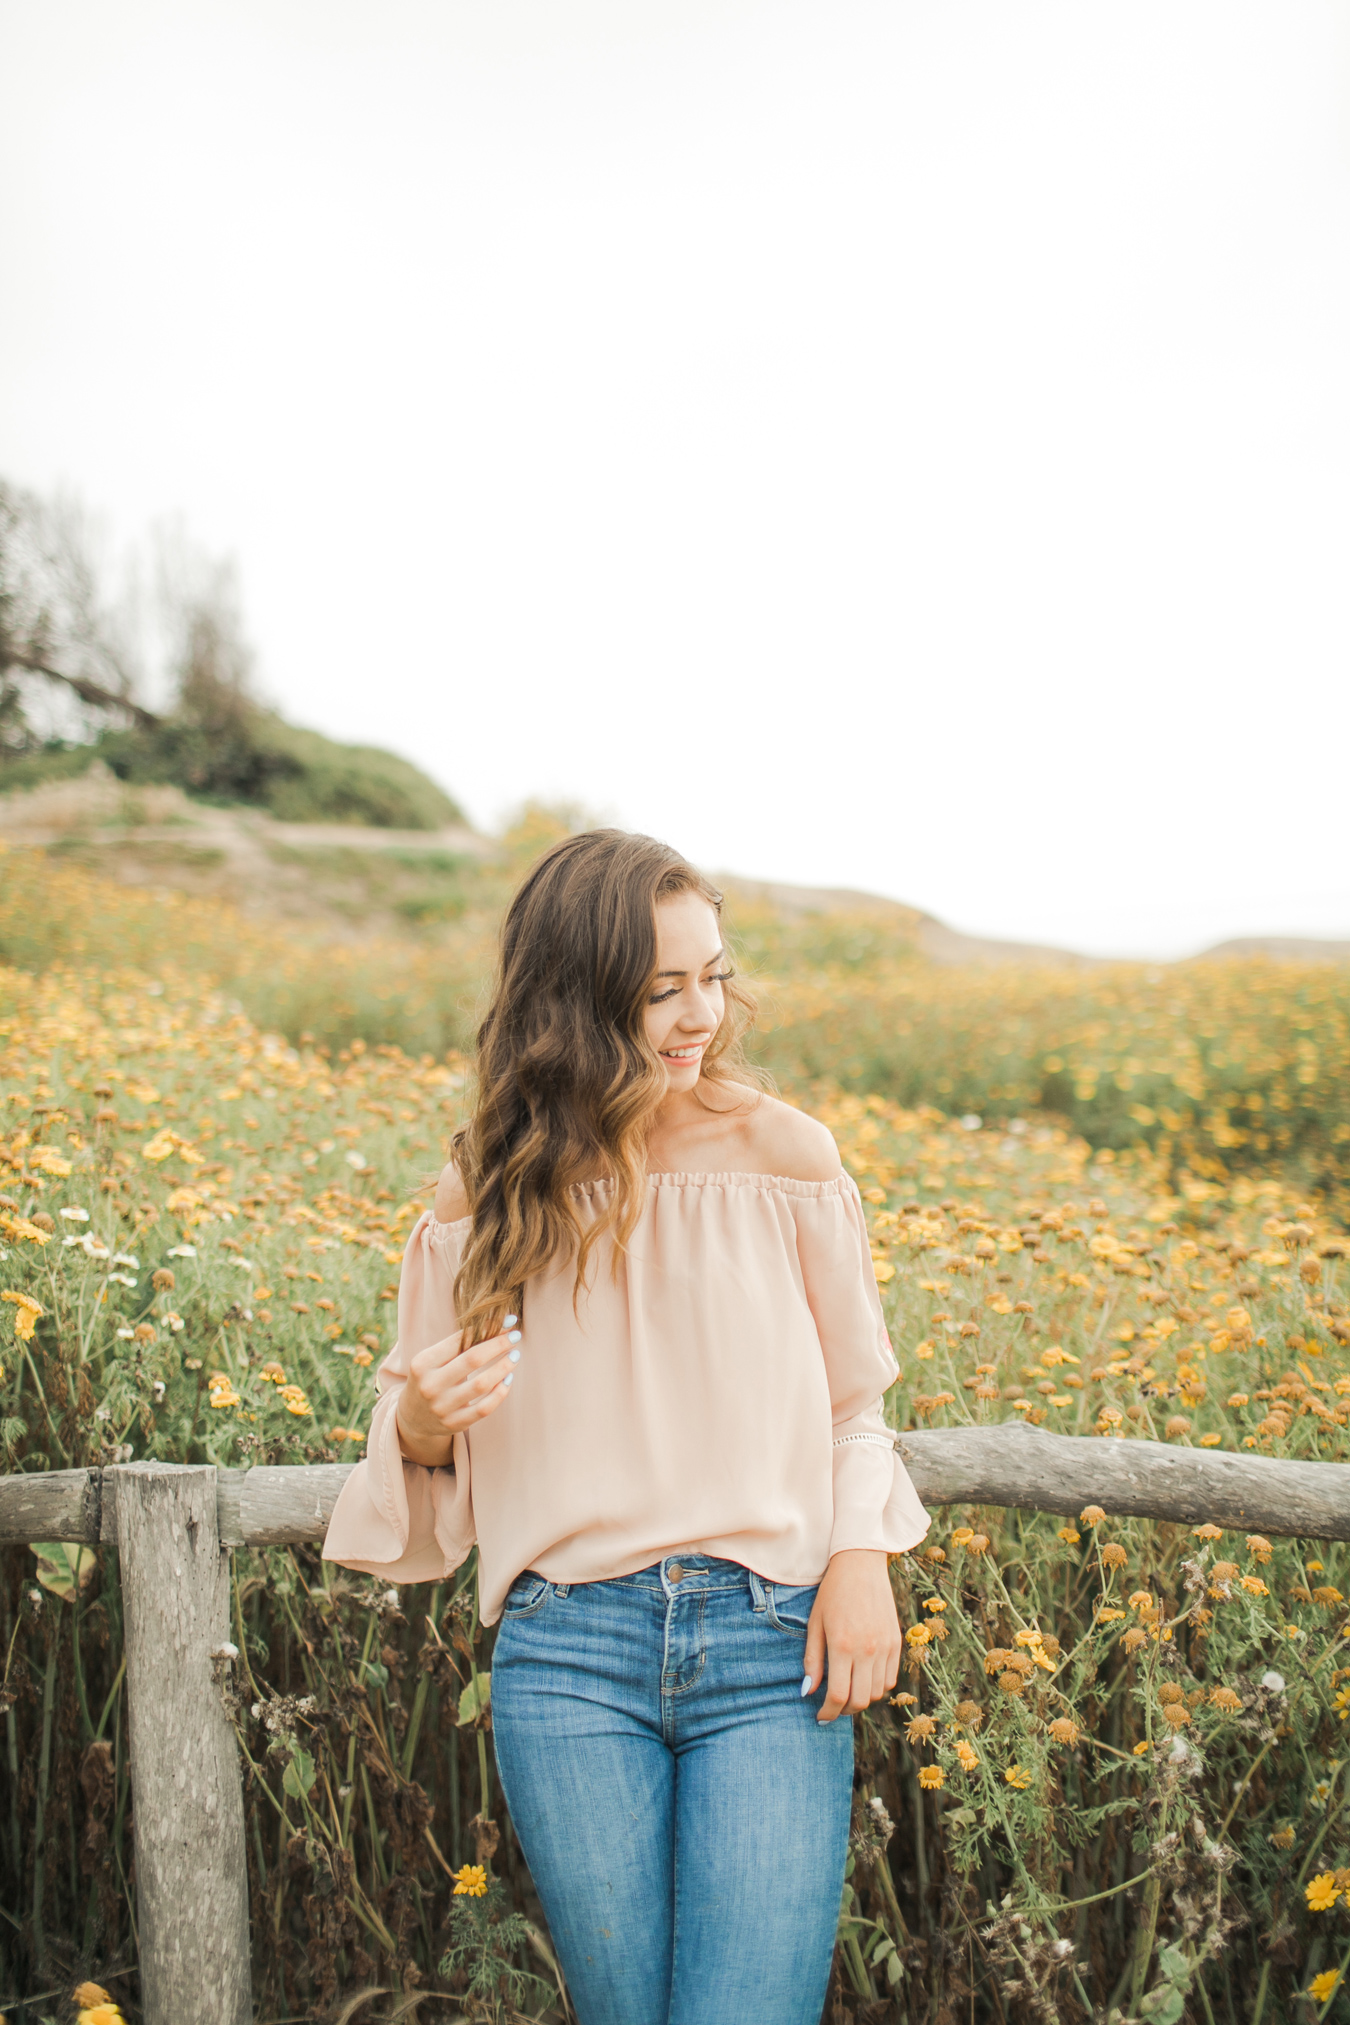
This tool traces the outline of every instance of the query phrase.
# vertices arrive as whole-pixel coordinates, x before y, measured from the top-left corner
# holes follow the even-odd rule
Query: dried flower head
[[[1055,1743],[1070,1747],[1076,1745],[1079,1740],[1080,1733],[1078,1725],[1067,1717],[1057,1717],[1048,1725],[1048,1733]]]
[[[1242,1705],[1240,1698],[1234,1690],[1226,1686],[1219,1686],[1212,1691],[1210,1697],[1211,1704],[1223,1712],[1229,1714],[1238,1712]]]
[[[1265,1563],[1269,1561],[1273,1552],[1270,1540],[1258,1534],[1251,1534],[1246,1537],[1246,1547],[1251,1557],[1261,1563]]]
[[[907,1740],[912,1744],[930,1741],[936,1735],[937,1725],[934,1719],[926,1714],[920,1714],[911,1719],[906,1730]]]
[[[1080,1514],[1080,1523],[1092,1528],[1104,1521],[1107,1516],[1103,1508],[1093,1503],[1084,1508]]]
[[[1103,1547],[1101,1551],[1101,1557],[1104,1564],[1108,1567],[1114,1569],[1123,1568],[1126,1564],[1128,1556],[1125,1548],[1120,1543],[1112,1542]]]
[[[960,1726],[977,1733],[984,1721],[984,1712],[980,1704],[970,1699],[964,1699],[957,1703],[953,1711],[953,1727]]]

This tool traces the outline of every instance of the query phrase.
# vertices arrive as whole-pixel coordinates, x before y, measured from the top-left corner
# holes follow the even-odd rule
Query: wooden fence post
[[[215,1467],[137,1462],[106,1471],[105,1488],[114,1488],[123,1601],[142,2004],[146,2025],[252,2025],[252,1998],[242,1787],[236,1741],[213,1677],[212,1653],[229,1640],[229,1562],[218,1533]]]

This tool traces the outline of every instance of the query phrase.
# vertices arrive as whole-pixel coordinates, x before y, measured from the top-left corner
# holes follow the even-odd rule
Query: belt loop
[[[766,1607],[765,1585],[759,1576],[752,1570],[747,1570],[752,1601],[752,1608],[755,1613],[762,1613]]]
[[[567,1598],[571,1585],[567,1583],[554,1585],[554,1594],[556,1598],[564,1600]]]

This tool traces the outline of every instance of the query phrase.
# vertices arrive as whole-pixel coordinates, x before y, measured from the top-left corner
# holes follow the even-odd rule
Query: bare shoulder
[[[823,1123],[783,1101],[766,1095],[754,1111],[751,1127],[755,1142],[756,1168],[761,1172],[806,1182],[824,1182],[837,1179],[843,1172],[840,1156],[832,1134]]]
[[[452,1223],[467,1217],[470,1212],[468,1199],[456,1167],[450,1162],[443,1170],[438,1183],[434,1206],[434,1215],[439,1223]]]

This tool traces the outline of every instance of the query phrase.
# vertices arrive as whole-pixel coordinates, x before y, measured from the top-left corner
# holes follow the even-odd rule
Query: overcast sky
[[[80,493],[124,540],[177,509],[204,543],[237,556],[262,685],[291,717],[416,758],[487,825],[528,795],[570,799],[669,839],[712,868],[896,894],[966,929],[1119,953],[1173,954],[1244,930],[1350,935],[1347,540],[1350,493],[1350,11],[1326,0],[1062,0],[136,0],[0,0],[0,473]]]

